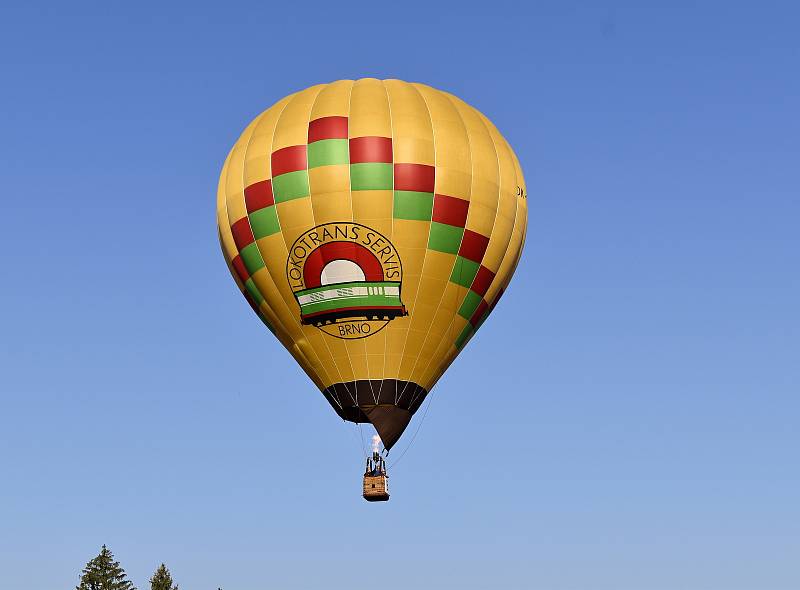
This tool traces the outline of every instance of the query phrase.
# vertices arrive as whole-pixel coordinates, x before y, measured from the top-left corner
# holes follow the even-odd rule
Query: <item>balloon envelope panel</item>
[[[438,379],[486,319],[508,285],[522,251],[527,221],[527,196],[522,171],[510,146],[486,117],[456,97],[421,84],[392,80],[360,79],[315,86],[289,96],[262,113],[244,131],[225,161],[219,184],[217,209],[220,243],[234,279],[257,315],[294,357],[343,420],[374,423],[386,447],[391,448]]]

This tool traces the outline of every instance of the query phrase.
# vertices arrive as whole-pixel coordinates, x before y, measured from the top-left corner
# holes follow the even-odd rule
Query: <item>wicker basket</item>
[[[389,499],[388,478],[385,474],[375,475],[365,474],[363,482],[363,497],[368,501],[386,501]]]

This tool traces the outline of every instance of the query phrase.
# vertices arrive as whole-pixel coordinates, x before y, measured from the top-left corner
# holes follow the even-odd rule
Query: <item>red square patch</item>
[[[464,227],[467,217],[469,202],[458,198],[436,194],[434,200],[433,215],[432,220],[436,222],[442,223],[458,227]]]
[[[308,134],[308,143],[326,139],[347,139],[348,135],[348,118],[343,116],[330,116],[316,119],[309,123]]]
[[[239,251],[240,251],[255,240],[247,217],[244,217],[233,224],[231,227],[232,232],[235,243]]]
[[[489,307],[485,300],[482,300],[478,307],[470,319],[470,323],[475,327],[476,327],[484,313]]]
[[[393,158],[392,145],[392,139],[387,137],[370,136],[368,137],[359,137],[350,139],[349,145],[350,159],[351,164],[364,163],[391,163]]]
[[[459,255],[475,262],[480,262],[482,259],[488,246],[489,238],[467,229],[464,234],[459,252]]]
[[[433,192],[435,183],[435,170],[434,166],[420,164],[406,163],[399,163],[394,165],[394,186],[395,190],[426,192]]]
[[[242,259],[240,255],[237,255],[232,261],[232,265],[237,275],[243,284],[250,278],[250,275],[246,268]]]
[[[487,268],[481,265],[478,271],[471,287],[471,290],[480,295],[484,296],[490,287],[495,276],[495,274]]]
[[[307,169],[307,145],[299,145],[297,146],[291,146],[280,149],[272,153],[271,159],[272,175],[273,178],[282,174]]]
[[[250,213],[275,204],[271,184],[271,180],[259,181],[247,187],[244,190],[247,212]]]

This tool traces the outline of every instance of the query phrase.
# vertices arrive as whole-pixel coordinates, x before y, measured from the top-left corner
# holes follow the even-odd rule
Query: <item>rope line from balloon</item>
[[[424,422],[433,400],[433,396],[429,396],[426,406],[421,419],[411,439],[408,444],[399,457],[390,464],[387,469],[391,469],[398,464],[412,446]]]

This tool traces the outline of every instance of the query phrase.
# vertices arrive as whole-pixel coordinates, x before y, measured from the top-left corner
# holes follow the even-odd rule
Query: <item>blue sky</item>
[[[415,588],[587,590],[781,590],[800,587],[800,476],[797,465],[800,412],[800,164],[800,10],[792,3],[693,3],[557,2],[475,7],[379,3],[270,7],[269,3],[66,5],[54,2],[6,8],[0,27],[2,73],[0,166],[6,210],[0,244],[0,588],[29,590],[73,587],[83,564],[107,542],[140,588],[161,560],[188,589],[351,588],[373,571],[385,590]],[[225,154],[249,119],[284,95],[315,83],[364,76],[420,81],[456,93],[488,115],[513,145],[527,174],[530,212],[526,251],[504,301],[433,392],[431,407],[413,446],[392,471],[392,501],[370,506],[359,497],[361,449],[354,427],[343,424],[240,298],[218,251],[213,210],[217,178]]]

